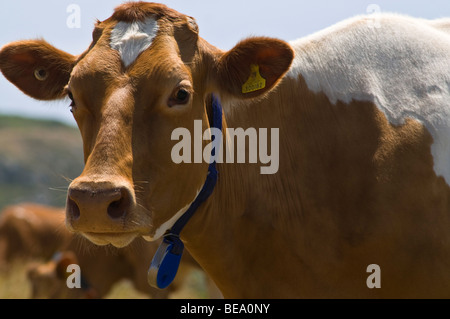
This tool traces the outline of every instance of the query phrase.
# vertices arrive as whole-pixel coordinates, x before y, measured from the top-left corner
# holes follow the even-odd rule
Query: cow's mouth
[[[99,246],[104,246],[110,244],[117,248],[122,248],[128,246],[135,238],[139,236],[139,234],[135,232],[123,233],[112,232],[104,233],[87,232],[81,234],[95,244]]]

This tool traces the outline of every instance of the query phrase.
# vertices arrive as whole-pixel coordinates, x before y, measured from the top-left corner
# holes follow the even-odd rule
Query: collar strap
[[[212,135],[213,146],[211,156],[214,159],[209,166],[206,180],[200,192],[188,209],[177,221],[170,230],[167,231],[162,242],[159,247],[151,263],[148,273],[148,283],[152,286],[161,289],[168,287],[175,278],[184,249],[184,245],[179,236],[182,230],[203,202],[209,198],[213,191],[217,182],[218,176],[218,172],[216,167],[215,154],[219,147],[221,139],[215,140],[216,136]],[[222,107],[217,97],[213,93],[212,98],[212,124],[211,128],[216,128],[222,131]]]

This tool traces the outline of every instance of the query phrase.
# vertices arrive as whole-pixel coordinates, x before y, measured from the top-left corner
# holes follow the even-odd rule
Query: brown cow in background
[[[199,298],[202,294],[190,295],[179,291],[185,289],[187,279],[191,272],[200,269],[196,263],[189,254],[186,254],[180,267],[180,273],[175,282],[168,289],[162,290],[151,287],[147,284],[147,269],[158,246],[142,240],[135,240],[127,249],[106,249],[94,246],[86,241],[87,249],[78,249],[79,244],[72,245],[60,253],[56,254],[54,258],[46,263],[29,265],[28,277],[32,286],[32,298],[45,299],[103,298],[110,292],[114,285],[123,279],[129,279],[136,290],[154,299],[170,298],[174,296],[186,298]],[[81,271],[81,289],[68,289],[66,279],[72,273],[65,271],[70,264],[79,264]],[[217,297],[216,290],[212,290],[210,296]]]
[[[146,294],[152,298],[168,298],[173,295],[177,295],[178,290],[183,289],[186,279],[192,272],[200,269],[198,265],[188,253],[184,255],[179,275],[170,289],[160,290],[150,287],[147,282],[147,268],[158,247],[158,242],[150,243],[140,239],[136,240],[129,246],[123,249],[99,247],[94,245],[80,236],[74,235],[67,230],[64,225],[64,209],[34,204],[26,203],[7,207],[0,214],[0,270],[7,270],[15,260],[35,261],[29,266],[28,276],[32,287],[32,298],[101,298],[106,296],[117,282],[123,279],[129,279],[136,290]],[[66,284],[67,268],[69,264],[76,264],[80,266],[83,284],[81,289],[69,289]],[[208,278],[208,297],[216,298],[221,296],[220,292]],[[36,260],[44,260],[42,264]]]
[[[46,260],[50,259],[55,252],[71,241],[72,235],[65,229],[64,222],[64,210],[57,208],[28,203],[11,206],[5,208],[0,215],[0,269],[6,269],[11,262],[18,258],[32,259],[39,258]]]

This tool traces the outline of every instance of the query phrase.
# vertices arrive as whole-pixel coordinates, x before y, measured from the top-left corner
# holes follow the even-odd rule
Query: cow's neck
[[[273,295],[275,289],[283,289],[277,282],[291,280],[282,276],[289,276],[278,271],[292,262],[292,255],[280,253],[277,249],[289,245],[282,233],[278,231],[280,227],[284,227],[283,220],[279,220],[282,206],[286,209],[285,199],[279,193],[284,191],[279,189],[277,194],[273,192],[275,188],[282,187],[278,174],[261,176],[260,169],[265,164],[242,164],[224,163],[218,164],[219,181],[213,194],[200,208],[182,232],[182,236],[189,251],[212,277],[226,297],[246,298],[256,296]],[[251,105],[223,105],[227,119],[224,128],[225,136],[228,128],[268,128],[280,128],[284,115],[282,110],[269,108],[273,101],[266,100],[262,103],[255,102]],[[260,283],[261,278],[267,278],[267,286],[262,290]],[[294,210],[298,211],[299,203],[292,203],[292,199],[285,198],[294,206]],[[275,254],[283,256],[274,259]],[[284,139],[280,130],[280,140]],[[295,223],[294,219],[288,223]],[[265,247],[261,251],[258,247]],[[289,290],[282,292],[289,294]]]

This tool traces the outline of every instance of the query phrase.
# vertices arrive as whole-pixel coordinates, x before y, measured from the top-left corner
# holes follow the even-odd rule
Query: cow
[[[150,287],[147,283],[147,268],[158,247],[158,243],[148,242],[138,238],[125,248],[121,249],[98,247],[81,237],[75,235],[67,230],[64,226],[64,209],[33,203],[23,203],[6,207],[0,214],[0,270],[9,271],[16,261],[29,262],[27,274],[32,288],[31,297],[36,299],[47,298],[57,299],[76,298],[103,298],[109,293],[116,283],[123,279],[129,279],[136,290],[152,298],[163,299],[180,293],[193,271],[203,273],[198,264],[189,254],[184,255],[177,281],[167,290],[161,290]],[[71,289],[67,287],[66,279],[72,273],[67,271],[67,267],[73,264],[79,265],[83,284],[81,289]],[[206,290],[206,295],[212,298],[221,298],[221,294],[209,278],[205,276]]]
[[[155,299],[161,299],[185,297],[202,297],[202,293],[193,296],[191,291],[183,291],[187,284],[187,280],[194,271],[200,271],[198,265],[190,255],[186,254],[180,267],[180,272],[175,281],[168,289],[163,290],[150,287],[147,283],[147,268],[157,248],[157,243],[147,243],[142,239],[138,239],[126,248],[115,251],[92,247],[86,244],[81,247],[79,243],[67,247],[55,253],[52,259],[44,263],[34,262],[28,266],[27,274],[31,287],[31,298],[36,299],[93,299],[104,298],[108,296],[115,284],[124,279],[129,280],[135,289],[144,296]],[[67,284],[68,279],[72,275],[72,271],[67,271],[69,265],[78,265],[80,269],[80,289],[69,288]],[[212,298],[221,298],[220,293],[211,281],[205,277],[206,288],[205,295]]]
[[[0,214],[0,269],[7,270],[13,261],[18,259],[25,260],[40,259],[47,260],[51,258],[56,251],[71,241],[73,235],[67,231],[64,225],[64,209],[57,208],[33,203],[24,203],[5,207]]]
[[[218,177],[215,188],[185,224],[180,236],[187,249],[214,280],[226,298],[421,298],[450,297],[450,104],[450,38],[445,20],[436,23],[401,15],[385,13],[375,16],[357,16],[314,34],[291,42],[265,37],[252,37],[242,40],[229,51],[220,50],[201,37],[195,19],[160,4],[132,2],[118,6],[110,18],[95,24],[92,43],[83,54],[75,56],[57,49],[43,40],[19,41],[5,45],[0,52],[0,68],[5,77],[30,96],[40,100],[71,98],[70,107],[82,135],[86,165],[83,172],[69,186],[66,209],[66,226],[98,245],[126,246],[138,236],[153,240],[167,236],[192,205],[207,179],[209,169],[215,162]],[[217,114],[215,108],[222,110],[222,148],[230,154],[239,150],[226,129],[278,129],[278,138],[271,149],[279,155],[278,168],[271,174],[261,174],[262,158],[258,163],[211,160],[175,161],[172,156],[180,141],[175,133],[179,128],[195,136],[194,128],[200,123],[204,139],[193,143],[192,150],[207,150]],[[249,159],[252,148],[247,144],[240,148]]]

